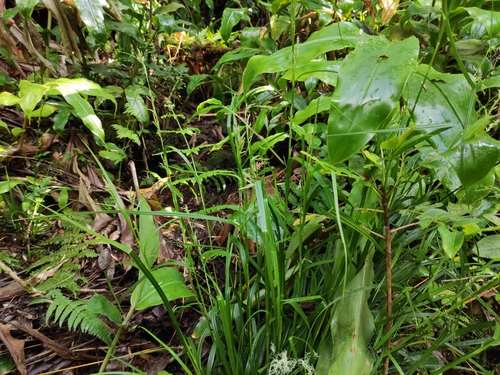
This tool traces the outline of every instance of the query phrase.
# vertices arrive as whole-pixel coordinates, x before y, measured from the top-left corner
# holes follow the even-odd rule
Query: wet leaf
[[[400,42],[392,43],[381,37],[360,45],[348,55],[338,74],[338,84],[333,96],[328,125],[328,147],[331,163],[337,163],[346,159],[361,149],[374,135],[376,131],[387,126],[392,116],[401,95],[408,76],[417,67],[417,58],[419,49],[418,40],[413,37]]]

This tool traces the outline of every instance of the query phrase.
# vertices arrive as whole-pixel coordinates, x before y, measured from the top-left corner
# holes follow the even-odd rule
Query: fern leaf
[[[129,85],[125,90],[127,102],[125,105],[125,113],[131,114],[139,120],[143,124],[147,124],[149,120],[149,115],[147,107],[141,95],[148,95],[149,93],[145,87],[136,85]]]
[[[97,315],[86,308],[85,302],[81,301],[72,301],[61,293],[60,290],[55,289],[46,294],[53,300],[49,306],[46,315],[47,324],[50,320],[50,318],[54,313],[54,322],[58,323],[61,327],[67,319],[68,329],[75,331],[79,327],[82,332],[90,334],[97,337],[109,345],[111,342],[111,337],[107,326]]]
[[[140,146],[140,140],[138,135],[132,130],[118,124],[115,124],[111,125],[115,130],[119,139],[129,139],[136,143],[136,144]]]

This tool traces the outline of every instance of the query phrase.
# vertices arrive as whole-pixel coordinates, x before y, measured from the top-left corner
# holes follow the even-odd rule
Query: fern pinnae
[[[46,322],[48,324],[52,315],[54,314],[54,322],[62,326],[67,318],[68,329],[75,331],[79,326],[81,331],[97,337],[109,345],[111,342],[111,337],[107,325],[94,313],[87,309],[85,301],[74,300],[74,301],[64,296],[60,290],[54,289],[47,293],[47,297],[53,298],[49,305],[46,315]]]

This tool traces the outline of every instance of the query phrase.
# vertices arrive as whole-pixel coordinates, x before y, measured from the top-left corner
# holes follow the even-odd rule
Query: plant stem
[[[392,257],[392,246],[391,242],[392,234],[390,227],[390,215],[388,207],[388,199],[385,187],[381,186],[382,197],[382,201],[384,216],[385,237],[386,253],[386,279],[387,301],[387,314],[386,333],[389,333],[392,328]],[[387,354],[384,364],[384,375],[388,375],[390,360],[389,356]],[[386,346],[388,354],[390,351],[391,345],[390,335],[388,336]]]
[[[136,310],[132,306],[127,315],[124,319],[122,324],[119,327],[116,333],[103,361],[100,368],[99,373],[103,373],[105,370],[112,356],[120,338],[125,328],[127,327],[128,323]]]

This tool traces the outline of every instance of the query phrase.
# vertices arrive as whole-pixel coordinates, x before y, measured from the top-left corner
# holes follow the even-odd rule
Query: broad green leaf
[[[169,15],[161,15],[153,16],[153,20],[158,29],[158,32],[169,34],[172,34],[173,32],[174,27],[175,23],[175,19],[173,15],[167,14]]]
[[[369,343],[374,331],[374,320],[368,305],[368,301],[374,277],[373,262],[370,255],[367,259],[362,269],[349,283],[346,289],[344,296],[338,303],[332,318],[331,325],[331,331],[333,346],[333,352],[329,355],[330,361],[320,360],[323,364],[322,367],[327,367],[324,365],[330,363],[328,374],[331,375],[346,374],[369,375],[373,369],[374,357],[368,348]]]
[[[447,228],[443,226],[439,226],[438,231],[441,237],[442,241],[443,249],[446,255],[449,259],[453,259],[458,251],[461,247],[463,243],[464,239],[464,233],[461,231],[451,231],[447,229]]]
[[[69,79],[65,78],[60,78],[46,85],[50,85],[51,89],[48,94],[54,93],[59,93],[63,95],[74,93],[79,93],[109,100],[117,106],[117,103],[115,98],[112,94],[105,90],[98,84],[89,80],[82,78]]]
[[[140,32],[138,26],[132,23],[117,22],[107,21],[106,26],[111,30],[116,31],[120,33],[125,34],[130,36],[140,43],[144,43],[144,41],[140,34]]]
[[[173,3],[172,1],[172,3],[164,5],[155,9],[154,14],[162,14],[174,12],[178,10],[178,9],[185,8],[184,5],[177,3]]]
[[[95,314],[99,314],[104,315],[116,324],[119,325],[123,322],[119,311],[116,306],[111,303],[108,299],[101,295],[97,294],[88,300],[87,305],[87,309]]]
[[[15,186],[20,184],[24,184],[24,182],[22,181],[13,180],[9,180],[7,181],[0,181],[0,194],[4,194],[10,192]]]
[[[336,163],[344,160],[358,151],[373,137],[376,131],[387,126],[396,108],[409,74],[416,68],[419,49],[418,40],[412,37],[399,42],[392,43],[382,37],[378,37],[360,45],[347,56],[338,74],[338,84],[332,99],[332,104],[328,124],[328,149],[331,162]]]
[[[160,242],[159,231],[154,221],[154,216],[147,213],[151,213],[151,209],[146,199],[140,196],[139,206],[141,213],[139,217],[139,232],[140,260],[149,268],[151,268],[153,264],[157,259],[158,255],[158,250],[160,246]]]
[[[294,63],[298,66],[303,66],[320,56],[329,51],[353,47],[361,43],[365,43],[372,38],[372,37],[361,32],[357,27],[350,23],[338,23],[325,27],[313,34],[306,42],[295,45],[295,50],[290,47],[284,48],[273,54],[268,56],[264,56],[260,55],[252,57],[249,61],[243,75],[243,92],[246,93],[257,76],[263,73],[273,73],[285,71],[291,68]]]
[[[81,95],[77,93],[63,95],[68,104],[70,104],[73,108],[77,117],[79,117],[86,126],[90,130],[99,146],[104,145],[104,132],[101,121],[95,114],[90,104]]]
[[[63,107],[65,108],[60,108],[58,112],[54,117],[53,128],[55,132],[59,135],[62,135],[64,129],[71,114],[71,111],[69,107]]]
[[[193,292],[186,286],[183,275],[177,268],[164,267],[151,272],[153,276],[158,283],[165,294],[168,300],[190,297],[194,296]],[[163,302],[158,293],[149,280],[145,278],[134,291],[132,294],[132,300],[136,300],[135,309],[140,310],[162,304]]]
[[[133,85],[129,85],[125,90],[126,97],[127,101],[126,106],[126,111],[124,112],[131,114],[139,120],[143,124],[147,124],[149,121],[149,113],[146,105],[141,95],[145,93],[148,94],[148,92],[143,86]]]
[[[19,103],[21,99],[17,96],[9,92],[4,92],[0,93],[0,105],[5,106],[11,106],[15,105]]]
[[[23,16],[28,20],[30,19],[34,8],[38,2],[38,0],[16,0],[16,7]]]
[[[295,125],[299,125],[304,122],[309,118],[313,118],[320,113],[327,111],[330,109],[332,98],[330,95],[324,95],[311,101],[307,106],[307,107],[302,110],[296,112],[294,117],[294,121],[293,121]]]
[[[500,259],[500,235],[491,235],[486,237],[485,237],[478,241],[475,246],[478,256],[488,259]]]
[[[152,212],[147,200],[141,196],[139,198],[139,207],[140,211],[139,218],[139,253],[140,259],[147,268],[150,270],[153,264],[157,259],[158,255],[158,250],[160,246],[160,239],[158,229],[155,224],[153,215],[147,214]],[[136,307],[143,299],[143,290],[145,289],[146,281],[144,273],[140,270],[138,278],[143,279],[135,289],[131,297],[131,304]],[[159,298],[161,304],[161,300],[156,291],[156,298]],[[154,289],[151,283],[147,281],[152,289]],[[148,295],[155,292],[147,291]]]
[[[32,117],[32,113],[35,108],[40,102],[43,98],[49,88],[45,85],[36,84],[25,80],[22,80],[19,84],[19,93],[20,101],[19,103],[23,111],[28,117]]]
[[[467,56],[476,54],[482,52],[486,51],[488,47],[487,43],[483,41],[475,39],[469,39],[465,40],[459,40],[454,43],[458,51],[461,56]]]
[[[45,104],[39,108],[35,110],[31,113],[31,116],[36,118],[39,117],[48,117],[54,113],[58,108],[55,106],[47,104]]]
[[[439,128],[444,129],[439,135],[432,138],[434,144],[440,153],[456,146],[461,142],[464,130],[470,125],[477,121],[477,115],[473,106],[470,106],[470,98],[475,95],[475,89],[471,88],[465,77],[461,74],[447,74],[438,72],[426,65],[420,65],[415,73],[410,75],[409,79],[404,91],[403,96],[406,100],[409,108],[413,110],[412,115],[417,128],[429,133]]]
[[[119,147],[113,143],[107,141],[106,145],[106,149],[104,150],[100,150],[99,153],[100,156],[111,161],[116,165],[117,165],[127,157],[127,155],[123,149],[123,148]]]
[[[304,81],[310,77],[315,77],[327,84],[334,86],[336,86],[337,82],[337,74],[342,65],[343,61],[311,61],[311,62],[303,66],[296,67],[293,71],[289,69],[282,77],[282,79],[291,80],[293,75],[296,81]]]
[[[460,147],[458,151],[449,158],[452,163],[455,167],[455,170],[461,182],[464,187],[470,187],[483,178],[493,169],[500,159],[500,143],[486,135],[480,139]]]
[[[91,35],[97,40],[104,42],[106,42],[106,37],[104,17],[104,11],[101,4],[100,0],[75,0],[80,16],[82,20],[85,24]]]
[[[283,141],[287,138],[288,138],[288,134],[286,133],[278,133],[273,135],[272,135],[265,138],[261,140],[254,142],[250,147],[250,154],[255,154],[255,153],[260,151],[261,154],[264,153],[268,152],[268,150],[272,149],[276,143]]]
[[[488,33],[491,38],[495,38],[500,36],[500,12],[495,12],[491,10],[484,10],[479,8],[473,7],[464,8],[473,18],[480,22],[485,26]]]
[[[229,38],[233,27],[238,24],[241,20],[245,18],[248,10],[247,8],[225,8],[223,12],[220,30],[220,33],[224,41],[227,41]]]
[[[199,75],[194,75],[190,76],[190,80],[188,85],[187,86],[186,91],[187,89],[187,95],[189,96],[208,76],[207,74],[197,74]]]
[[[6,130],[7,131],[9,131],[9,128],[7,124],[2,120],[0,120],[0,128],[2,128]]]
[[[460,202],[463,203],[473,205],[471,204],[476,204],[484,198],[491,192],[495,185],[495,176],[494,169],[491,169],[487,175],[472,185],[465,187],[457,192],[456,195]]]

